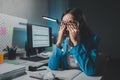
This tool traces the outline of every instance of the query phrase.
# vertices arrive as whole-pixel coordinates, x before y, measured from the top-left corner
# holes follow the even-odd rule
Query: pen
[[[43,79],[35,76],[34,76],[29,76],[32,78],[39,79]]]
[[[45,68],[41,68],[43,69],[39,69],[36,71],[48,70]]]

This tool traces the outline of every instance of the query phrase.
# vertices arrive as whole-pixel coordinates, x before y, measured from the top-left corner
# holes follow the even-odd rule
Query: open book
[[[5,63],[4,63],[0,65],[0,80],[4,80],[5,78],[5,80],[9,78],[10,79],[12,79],[18,76],[25,74],[26,69],[25,66],[17,65]]]
[[[49,74],[49,77],[52,77],[52,74],[56,78],[60,79],[60,80],[73,80],[76,76],[78,76],[81,72],[80,70],[77,70],[77,69],[70,69],[70,70],[61,70],[61,71],[58,71],[58,70],[51,70],[48,67],[46,67],[48,69],[43,71],[32,72],[29,74],[30,75],[30,77],[37,78],[37,79],[42,79],[45,76],[47,75],[48,76],[48,71],[50,73],[51,72],[51,74]],[[51,76],[50,76],[51,75]]]
[[[57,70],[53,71],[52,69],[52,72],[55,76],[56,77],[62,80],[72,80],[81,73],[81,71],[76,69],[71,69],[69,70],[55,71]]]

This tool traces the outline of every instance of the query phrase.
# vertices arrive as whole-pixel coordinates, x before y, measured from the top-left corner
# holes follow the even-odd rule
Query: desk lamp
[[[58,24],[60,23],[58,20],[58,19],[51,18],[46,16],[42,16],[42,18],[50,21],[55,22]]]

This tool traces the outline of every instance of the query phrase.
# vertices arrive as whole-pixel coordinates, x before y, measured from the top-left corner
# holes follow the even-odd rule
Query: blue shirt
[[[94,36],[88,40],[87,44],[82,43],[76,44],[78,45],[71,47],[73,48],[68,51],[68,40],[67,38],[63,41],[62,46],[63,50],[61,49],[57,46],[55,46],[52,54],[50,58],[49,59],[48,65],[50,69],[55,70],[56,70],[61,67],[61,68],[66,69],[68,69],[69,68],[67,60],[67,54],[69,54],[73,56],[74,58],[75,59],[76,59],[78,63],[80,68],[85,74],[91,76],[89,75],[94,75],[96,72],[95,66],[95,62],[97,55],[98,50],[97,52],[98,44],[98,36],[96,35]]]

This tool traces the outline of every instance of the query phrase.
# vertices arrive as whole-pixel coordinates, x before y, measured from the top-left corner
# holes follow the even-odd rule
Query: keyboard
[[[44,60],[48,60],[50,58],[44,58],[39,56],[35,56],[33,57],[28,57],[26,58],[22,57],[19,59],[27,60],[31,61],[36,62]]]

